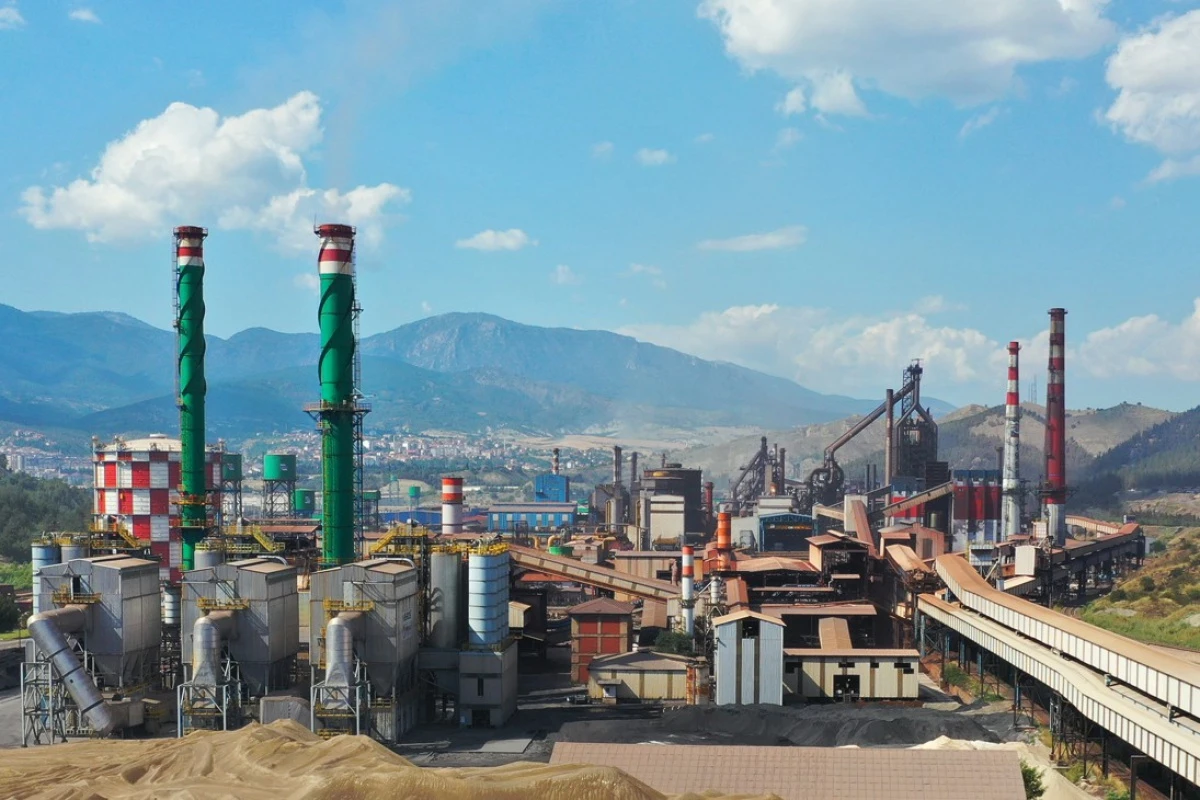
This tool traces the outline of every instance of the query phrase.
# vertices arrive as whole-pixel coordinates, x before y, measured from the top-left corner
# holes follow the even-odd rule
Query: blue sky
[[[0,234],[9,260],[3,302],[25,309],[125,311],[163,328],[170,324],[170,227],[179,223],[208,226],[208,330],[223,336],[255,324],[291,332],[316,328],[314,219],[356,223],[365,334],[446,311],[486,311],[531,324],[607,329],[790,377],[819,391],[878,395],[912,357],[926,358],[929,391],[954,402],[1001,402],[1005,342],[1025,342],[1024,375],[1044,385],[1046,309],[1068,307],[1068,405],[1102,406],[1128,399],[1181,410],[1200,401],[1199,225],[1200,175],[1200,13],[1195,2],[1069,0],[853,0],[832,4],[809,0],[609,0],[581,3],[528,0],[233,4],[0,2],[0,91],[7,123],[0,132]]]

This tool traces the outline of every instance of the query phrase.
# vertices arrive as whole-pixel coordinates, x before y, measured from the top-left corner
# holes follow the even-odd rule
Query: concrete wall
[[[503,725],[516,710],[517,698],[517,645],[511,642],[501,653],[490,650],[460,651],[458,668],[459,674],[458,708],[460,727],[470,727],[476,724],[476,711],[486,712],[488,725],[495,727]]]

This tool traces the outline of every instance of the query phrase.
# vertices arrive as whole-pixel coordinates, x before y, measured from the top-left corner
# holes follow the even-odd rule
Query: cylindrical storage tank
[[[446,553],[436,552],[431,555],[430,568],[430,645],[437,648],[454,649],[460,646],[462,637],[460,626],[461,559],[458,553]]]
[[[506,549],[498,548],[470,554],[468,558],[468,645],[473,648],[490,648],[503,642],[508,636],[509,568],[509,556]]]
[[[181,587],[163,583],[161,598],[162,626],[179,626],[181,622]]]
[[[89,540],[85,537],[69,537],[61,540],[61,563],[65,563],[71,560],[90,557],[91,553]]]
[[[55,564],[61,563],[59,546],[55,542],[43,540],[34,542],[31,549],[32,571],[32,609],[35,614],[42,610],[41,598],[42,588],[42,579],[40,575],[40,569]]]
[[[548,548],[549,555],[568,557],[573,557],[573,545],[553,545]]]
[[[234,482],[239,482],[243,480],[243,466],[242,455],[237,453],[223,453],[221,464],[223,481]]]
[[[413,485],[408,488],[408,496],[410,504],[414,505],[418,505],[421,497],[421,491],[419,486]]]
[[[316,507],[316,491],[312,489],[296,489],[293,498],[293,511],[297,516],[308,518],[315,515]]]
[[[264,456],[263,467],[263,479],[269,481],[295,481],[297,473],[297,457],[293,454],[268,453]]]
[[[363,495],[363,499],[368,502],[379,503],[381,499],[381,490],[376,489],[372,490],[364,490]]]
[[[195,552],[195,558],[194,565],[195,569],[211,568],[225,562],[225,555],[223,551],[219,549],[198,547]]]

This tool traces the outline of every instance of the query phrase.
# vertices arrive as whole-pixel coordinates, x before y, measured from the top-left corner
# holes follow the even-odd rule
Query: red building
[[[571,679],[574,684],[587,684],[589,679],[588,666],[592,659],[599,656],[625,653],[632,651],[633,635],[632,615],[634,610],[632,605],[607,598],[599,598],[573,607],[567,611],[571,621]]]

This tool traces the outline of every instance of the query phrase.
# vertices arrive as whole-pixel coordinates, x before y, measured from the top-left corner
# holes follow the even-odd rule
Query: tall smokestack
[[[690,546],[683,546],[682,555],[681,604],[684,622],[684,632],[689,636],[694,635],[694,549]]]
[[[778,451],[778,477],[777,481],[778,485],[778,494],[787,494],[786,483],[787,477],[786,452],[786,448],[780,447]]]
[[[552,451],[552,459],[551,470],[553,475],[560,475],[560,449],[556,447]]]
[[[179,490],[180,523],[182,540],[181,567],[185,570],[193,570],[195,547],[207,534],[207,488],[205,440],[205,399],[206,395],[203,280],[204,274],[203,243],[208,231],[200,227],[184,226],[175,229],[178,353],[177,367],[181,449],[181,483]]]
[[[441,529],[443,534],[457,534],[462,532],[463,482],[462,477],[442,477],[442,524]]]
[[[613,464],[612,483],[615,489],[621,486],[622,482],[623,463],[622,448],[619,446],[613,446]]]
[[[1066,539],[1065,501],[1066,491],[1065,357],[1065,308],[1050,309],[1050,348],[1046,405],[1045,460],[1045,503],[1047,534],[1056,546],[1064,546]]]
[[[714,482],[708,481],[703,484],[703,501],[707,524],[712,525],[714,521]]]
[[[890,487],[893,481],[894,431],[894,390],[888,388],[885,401],[886,409],[884,465],[884,485]]]
[[[631,455],[630,460],[629,491],[631,502],[636,502],[637,487],[641,479],[638,470],[639,454],[635,450]]]
[[[318,413],[322,439],[323,508],[322,516],[323,546],[322,560],[327,566],[348,563],[354,559],[355,512],[355,364],[356,338],[354,328],[356,308],[354,280],[354,228],[339,224],[322,224],[314,230],[320,240],[318,262],[320,285],[319,318],[321,345],[318,369],[321,388],[321,400]]]
[[[1005,413],[1005,433],[1003,449],[1002,488],[1003,499],[1001,536],[1004,541],[1020,534],[1019,475],[1020,417],[1021,413],[1019,390],[1019,343],[1011,342],[1008,347],[1009,356]]]

